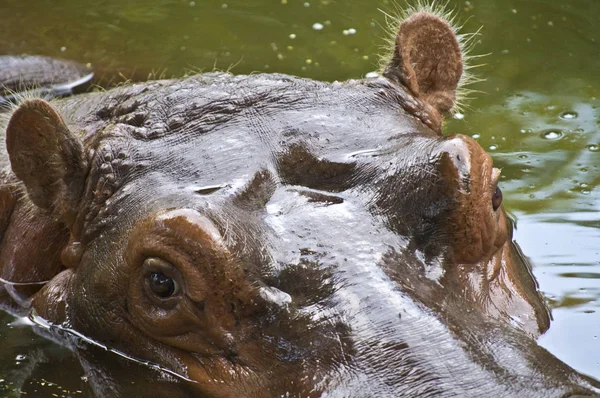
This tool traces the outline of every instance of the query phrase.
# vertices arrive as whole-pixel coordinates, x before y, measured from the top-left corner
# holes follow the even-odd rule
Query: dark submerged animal
[[[368,397],[403,396],[545,396],[594,395],[599,383],[575,372],[536,344],[534,338],[547,329],[550,317],[526,261],[511,237],[512,227],[502,208],[497,169],[482,148],[468,136],[441,136],[442,116],[452,108],[463,67],[461,49],[450,25],[435,15],[417,12],[400,25],[393,57],[380,78],[330,84],[280,75],[233,76],[216,72],[182,79],[148,82],[60,100],[26,100],[12,113],[6,129],[7,162],[0,187],[0,275],[6,282],[0,294],[5,307],[18,314],[30,313],[40,332],[73,348],[88,371],[95,395],[251,397],[300,396]],[[127,361],[94,358],[97,352],[89,341],[152,365],[132,390]],[[13,284],[49,280],[42,288]]]

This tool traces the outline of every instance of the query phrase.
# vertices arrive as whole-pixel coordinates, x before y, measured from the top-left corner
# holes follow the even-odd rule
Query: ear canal
[[[52,215],[69,225],[74,221],[80,195],[83,190],[87,168],[87,163],[84,158],[84,149],[81,140],[70,131],[61,117],[48,102],[40,99],[32,99],[19,106],[10,119],[6,132],[6,144],[12,170],[17,177],[24,183],[29,197],[34,204],[43,209],[50,211]]]
[[[383,71],[385,76],[405,86],[411,93],[442,113],[449,112],[454,105],[456,97],[456,90],[463,71],[463,62],[460,44],[451,26],[441,18],[435,15],[424,12],[417,12],[401,23],[396,37],[394,54],[391,61]]]

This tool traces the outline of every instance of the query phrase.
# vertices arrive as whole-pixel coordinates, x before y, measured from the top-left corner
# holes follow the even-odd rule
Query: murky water
[[[486,80],[473,86],[478,92],[465,112],[447,123],[446,132],[473,135],[492,155],[501,168],[505,205],[518,220],[516,238],[525,253],[531,257],[540,285],[553,308],[554,321],[548,333],[539,342],[579,371],[600,378],[600,32],[600,2],[594,0],[474,0],[467,2],[452,1],[465,25],[464,30],[472,32],[484,26],[475,52],[488,55],[475,61],[484,65],[476,70]],[[282,0],[126,0],[55,0],[2,0],[0,7],[0,53],[25,53],[57,56],[91,64],[107,84],[129,78],[142,79],[150,75],[177,76],[191,70],[196,71],[232,68],[235,73],[280,72],[326,80],[359,78],[376,69],[378,49],[383,43],[385,18],[379,8],[393,13],[394,7],[386,1]],[[79,396],[87,390],[84,373],[67,351],[35,335],[28,326],[3,313],[0,317],[0,394],[19,395],[15,390],[27,368],[36,368],[23,387],[33,396]]]

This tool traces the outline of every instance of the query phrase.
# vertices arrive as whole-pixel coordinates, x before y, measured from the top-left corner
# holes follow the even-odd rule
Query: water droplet
[[[497,145],[490,145],[489,148],[490,151],[494,151],[498,148]]]
[[[64,46],[60,48],[61,53],[62,52],[65,52],[67,49],[67,47],[64,47]]]
[[[567,120],[569,120],[574,119],[578,117],[578,115],[576,112],[566,111],[568,112],[563,112],[560,116],[560,118]]]
[[[345,30],[343,30],[343,35],[353,35],[357,33],[356,29],[352,28]]]
[[[471,137],[476,140],[480,138],[480,134],[475,133],[475,135],[474,133]]]
[[[548,140],[556,140],[562,137],[562,132],[558,130],[548,130],[542,133],[542,138],[544,138]]]
[[[311,59],[307,59],[305,60],[306,64],[312,64],[312,60]]]
[[[526,159],[529,157],[526,155],[522,154],[517,157],[520,159]]]
[[[460,113],[459,114],[458,112],[453,115],[453,118],[457,120],[461,120],[464,119],[464,114]]]
[[[594,144],[590,145],[589,146],[588,144],[587,149],[593,152],[597,152],[599,150],[599,146]]]
[[[293,33],[289,35],[289,38],[293,40],[294,39],[297,37],[295,33],[294,35]]]
[[[379,77],[379,73],[378,73],[374,71],[368,73],[364,76],[367,78],[375,78]]]
[[[588,195],[590,194],[590,190],[585,189],[580,192],[584,195]]]
[[[324,25],[320,23],[314,23],[312,26],[313,29],[318,31],[323,29],[324,27]]]
[[[16,356],[15,359],[17,361],[24,361],[22,360],[26,359],[26,355],[24,355],[20,354]]]
[[[228,5],[224,3],[224,4],[221,5],[222,10],[223,9],[227,9]]]
[[[285,5],[286,4],[289,2],[286,0],[281,0],[281,4]]]
[[[310,7],[310,3],[309,2],[306,2],[303,4],[305,8],[306,6],[307,8]]]

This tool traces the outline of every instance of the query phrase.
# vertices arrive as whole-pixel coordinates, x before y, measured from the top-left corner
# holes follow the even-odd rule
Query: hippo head
[[[549,316],[525,258],[511,238],[512,226],[502,207],[499,174],[488,154],[470,136],[441,136],[442,116],[452,109],[464,67],[461,46],[452,27],[434,14],[415,13],[400,24],[392,54],[381,77],[331,84],[279,75],[234,76],[216,73],[178,80],[149,82],[57,101],[27,100],[13,112],[5,132],[10,165],[2,186],[0,276],[13,282],[48,281],[41,287],[6,285],[5,290],[18,304],[31,309],[34,319],[62,336],[75,334],[152,365],[165,383],[184,378],[188,389],[202,396],[318,396],[324,392],[347,396],[351,391],[393,396],[442,388],[436,379],[459,388],[452,372],[493,372],[507,365],[479,366],[482,361],[502,361],[502,346],[491,356],[485,347],[466,348],[460,341],[482,342],[489,331],[529,339],[548,328]],[[456,370],[439,363],[444,354],[457,359]]]

